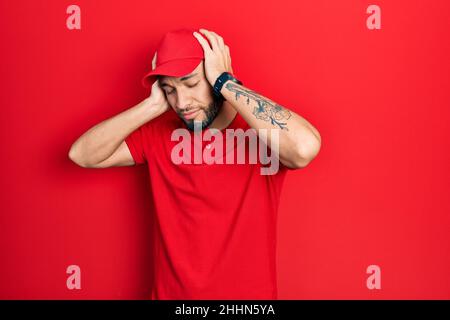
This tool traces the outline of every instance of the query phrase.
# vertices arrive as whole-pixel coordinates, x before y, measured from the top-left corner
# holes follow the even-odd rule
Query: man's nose
[[[186,111],[192,108],[191,100],[190,96],[186,95],[187,94],[179,93],[177,99],[177,109],[181,110],[182,111]]]

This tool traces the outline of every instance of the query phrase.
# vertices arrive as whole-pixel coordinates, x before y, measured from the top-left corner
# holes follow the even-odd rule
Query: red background
[[[0,8],[1,56],[1,112],[0,297],[4,299],[113,299],[148,298],[151,286],[150,275],[152,264],[148,246],[151,219],[146,168],[83,169],[70,162],[66,154],[74,140],[93,125],[138,103],[150,93],[140,85],[141,76],[149,69],[156,44],[166,31],[180,27],[204,27],[223,36],[230,49],[235,73],[250,88],[297,112],[318,128],[322,137],[322,148],[317,158],[305,169],[288,172],[279,213],[278,275],[280,299],[335,299],[450,298],[450,172],[449,123],[450,83],[449,0],[375,1],[167,1],[12,1],[2,0]],[[66,267],[72,264],[81,266],[81,290],[67,290],[66,285]],[[381,31],[366,28],[366,9],[371,3],[381,6]],[[366,288],[366,267],[372,264],[381,266],[381,291]],[[81,7],[81,30],[67,30],[66,9],[72,3]]]

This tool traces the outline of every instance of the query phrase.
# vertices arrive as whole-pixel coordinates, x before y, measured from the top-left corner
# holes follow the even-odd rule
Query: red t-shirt
[[[169,108],[167,112],[148,122],[130,134],[125,141],[137,165],[146,164],[149,171],[152,207],[155,211],[155,222],[152,235],[154,248],[154,285],[150,299],[277,299],[276,256],[276,239],[277,215],[280,193],[287,168],[279,162],[279,171],[273,175],[262,175],[260,171],[261,163],[230,164],[225,162],[225,151],[223,164],[174,164],[171,159],[172,148],[180,142],[170,140],[174,129],[187,127],[173,110]],[[227,129],[250,128],[238,112],[236,116]],[[209,143],[203,140],[203,148]],[[225,128],[221,132],[225,135]]]

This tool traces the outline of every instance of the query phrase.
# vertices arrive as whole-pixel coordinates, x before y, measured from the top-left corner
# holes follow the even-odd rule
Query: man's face
[[[159,83],[164,92],[169,104],[184,122],[190,130],[194,130],[194,121],[201,123],[201,128],[203,129],[209,126],[217,116],[219,110],[224,102],[214,96],[212,87],[207,80],[204,71],[204,60],[198,65],[194,71],[187,75],[182,77],[159,76]]]

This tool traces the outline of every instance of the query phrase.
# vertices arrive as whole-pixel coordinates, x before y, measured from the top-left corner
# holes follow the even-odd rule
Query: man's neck
[[[209,128],[215,128],[219,130],[222,130],[228,127],[234,119],[237,113],[237,112],[229,102],[225,100],[223,103],[222,107],[221,107],[217,116],[213,121],[208,127]]]

